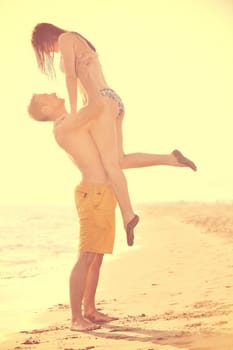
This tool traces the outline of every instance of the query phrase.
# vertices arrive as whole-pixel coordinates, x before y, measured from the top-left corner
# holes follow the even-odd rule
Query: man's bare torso
[[[54,126],[54,136],[56,141],[61,148],[70,156],[72,160],[79,169],[82,175],[83,180],[91,182],[104,183],[108,182],[107,176],[103,167],[99,153],[96,146],[90,133],[90,125],[79,129],[73,130],[68,130],[63,128],[62,121],[59,124]]]

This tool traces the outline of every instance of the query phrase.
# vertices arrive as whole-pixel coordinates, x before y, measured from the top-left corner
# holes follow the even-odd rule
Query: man
[[[95,304],[95,295],[99,277],[99,273],[103,258],[104,253],[112,253],[115,230],[115,212],[116,200],[101,162],[99,154],[89,131],[89,124],[83,127],[75,130],[62,128],[63,119],[62,115],[67,114],[64,104],[64,100],[58,97],[54,94],[42,94],[33,96],[28,109],[31,116],[38,121],[50,121],[54,122],[54,135],[57,142],[72,158],[74,162],[80,170],[82,174],[82,181],[80,185],[76,187],[75,194],[75,198],[80,220],[80,235],[79,254],[78,259],[71,273],[70,280],[70,299],[72,314],[71,330],[80,331],[87,331],[99,328],[95,322],[107,322],[115,319],[97,311]],[[84,313],[82,313],[82,300],[84,305]]]
[[[104,169],[95,141],[95,135],[93,131],[98,120],[84,121],[74,117],[68,117],[63,100],[54,94],[37,94],[32,97],[28,110],[29,114],[37,121],[50,121],[54,123],[54,135],[57,143],[72,159],[79,169],[82,175],[82,183],[75,188],[75,199],[80,221],[80,231],[79,254],[78,259],[71,273],[70,280],[70,298],[72,317],[71,330],[80,331],[87,331],[99,328],[98,322],[107,322],[117,319],[96,311],[95,296],[99,278],[99,274],[104,254],[112,253],[115,233],[115,214],[116,200],[108,178]],[[180,151],[175,150],[170,155],[161,155],[137,153],[124,155],[122,148],[122,120],[117,117],[116,126],[119,143],[119,161],[122,168],[129,168],[159,165],[166,165],[184,167],[189,167],[195,171],[196,167],[194,163],[182,155]],[[84,306],[84,310],[82,314],[82,301]],[[133,236],[130,240],[133,244]]]

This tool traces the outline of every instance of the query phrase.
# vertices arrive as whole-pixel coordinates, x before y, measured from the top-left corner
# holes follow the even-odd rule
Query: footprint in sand
[[[36,340],[32,338],[28,338],[30,339],[26,339],[22,344],[29,345],[36,344],[40,344],[40,341]]]
[[[27,331],[27,330],[20,331],[20,333],[29,334],[38,334],[52,331],[68,329],[70,327],[66,326],[60,325],[62,326],[51,326],[47,328],[41,329],[36,329]]]
[[[69,309],[71,307],[67,304],[64,304],[60,303],[58,304],[57,304],[53,306],[48,308],[48,310],[52,311],[59,310]]]

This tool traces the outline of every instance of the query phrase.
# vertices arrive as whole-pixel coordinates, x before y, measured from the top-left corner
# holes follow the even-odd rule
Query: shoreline
[[[67,303],[69,299],[69,275],[75,261],[77,252],[76,251],[77,242],[75,230],[75,226],[78,221],[69,214],[67,218],[72,220],[68,222],[68,228],[74,227],[74,234],[68,236],[73,243],[74,249],[67,253],[55,255],[51,255],[51,260],[46,257],[46,261],[33,266],[33,272],[30,271],[30,259],[28,259],[28,264],[25,270],[21,269],[17,269],[17,261],[11,268],[7,267],[10,273],[3,275],[0,281],[1,311],[1,315],[4,320],[0,325],[0,343],[8,338],[12,334],[20,329],[29,327],[32,322],[32,317],[53,305],[54,299],[58,303]],[[121,236],[120,234],[116,239],[113,255],[108,254],[105,258],[106,263],[118,258],[127,252],[127,247]],[[36,210],[32,209],[32,217],[35,217],[37,221],[40,216],[36,214]],[[53,221],[49,228],[52,231],[53,222],[57,222],[55,210],[55,216]],[[116,210],[116,220],[120,221],[120,214]],[[17,252],[17,258],[20,264],[20,255],[23,252]],[[40,244],[44,236],[36,238]],[[47,229],[43,225],[44,232]],[[45,210],[43,208],[43,215]],[[53,230],[56,232],[56,228]]]
[[[70,310],[67,301],[52,304],[50,308],[35,315],[30,327],[22,329],[23,333],[15,333],[6,341],[0,344],[2,350],[25,349],[51,350],[64,349],[108,349],[117,350],[121,348],[129,350],[142,349],[181,350],[231,350],[233,346],[233,274],[232,270],[233,264],[232,250],[233,246],[233,231],[232,204],[220,203],[211,204],[201,203],[178,203],[141,206],[138,210],[141,220],[136,232],[136,245],[117,257],[103,264],[97,296],[97,306],[103,311],[120,319],[104,325],[99,330],[83,333],[69,331]]]

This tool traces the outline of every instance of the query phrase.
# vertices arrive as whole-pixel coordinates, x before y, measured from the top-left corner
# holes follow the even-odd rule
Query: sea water
[[[75,207],[34,207],[24,206],[12,207],[0,207],[0,313],[1,317],[0,328],[0,340],[8,333],[21,330],[28,325],[33,315],[43,309],[51,306],[60,302],[68,302],[69,298],[68,284],[70,271],[77,258],[78,236],[79,227],[77,214]],[[120,254],[126,249],[125,238],[123,234],[117,236],[113,257],[111,256],[106,256],[108,261]],[[117,220],[120,221],[119,214]]]

